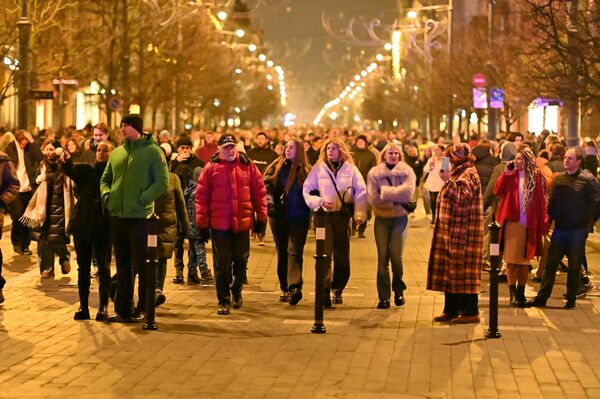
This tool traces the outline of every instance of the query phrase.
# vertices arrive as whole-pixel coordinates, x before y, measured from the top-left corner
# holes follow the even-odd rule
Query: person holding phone
[[[440,177],[445,182],[438,196],[438,204],[429,260],[427,280],[427,289],[444,292],[445,302],[443,313],[435,317],[434,321],[464,324],[479,322],[478,301],[481,278],[481,264],[483,245],[483,211],[480,179],[474,166],[475,157],[471,153],[467,144],[459,143],[448,148],[445,154],[450,160],[451,167],[449,171],[440,171]]]
[[[503,243],[503,259],[507,265],[506,273],[510,292],[510,300],[509,305],[515,307],[525,307],[525,289],[529,272],[530,260],[535,256],[541,255],[543,251],[543,237],[547,232],[549,227],[546,203],[546,193],[545,180],[536,163],[535,156],[528,147],[522,147],[518,150],[514,161],[507,162],[503,173],[495,183],[494,194],[500,198],[496,219],[501,227],[501,243]]]
[[[442,169],[442,160],[445,147],[441,144],[432,146],[433,155],[427,162],[424,168],[424,171],[427,175],[425,180],[424,187],[429,193],[431,212],[432,216],[431,223],[433,227],[435,221],[437,198],[439,192],[445,183],[440,176],[440,172]],[[446,172],[448,168],[446,165]]]

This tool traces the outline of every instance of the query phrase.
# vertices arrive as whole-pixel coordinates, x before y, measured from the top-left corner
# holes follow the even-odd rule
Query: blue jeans
[[[548,250],[546,265],[543,273],[542,282],[537,297],[545,301],[550,297],[553,287],[558,266],[563,257],[567,255],[568,261],[567,290],[567,299],[575,301],[580,282],[580,272],[585,256],[585,244],[588,233],[588,229],[573,230],[569,231],[555,228],[551,237],[550,246]]]
[[[407,226],[408,220],[407,216],[391,218],[387,218],[376,216],[374,224],[374,230],[378,256],[377,281],[377,287],[379,300],[389,300],[391,295],[391,290],[398,294],[401,294],[407,288],[402,279],[403,273],[403,263],[402,256],[407,234]],[[390,285],[389,263],[392,268],[392,280]]]
[[[198,267],[202,275],[209,272],[206,257],[206,249],[205,244],[194,238],[189,238],[188,261],[188,274],[195,274]]]

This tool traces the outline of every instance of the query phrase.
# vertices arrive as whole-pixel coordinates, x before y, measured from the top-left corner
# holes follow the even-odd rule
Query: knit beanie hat
[[[143,120],[139,114],[130,114],[122,118],[121,123],[121,124],[125,124],[124,123],[129,125],[139,132],[139,133],[143,135],[144,134],[143,129]]]
[[[193,145],[192,141],[191,140],[188,136],[184,135],[178,139],[176,143],[176,147],[178,148],[182,146],[187,146],[192,147]]]

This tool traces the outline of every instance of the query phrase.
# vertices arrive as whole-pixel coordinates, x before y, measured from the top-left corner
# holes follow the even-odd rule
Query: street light
[[[218,19],[222,21],[225,21],[228,17],[228,13],[225,11],[219,11],[217,14]]]
[[[418,15],[417,11],[413,10],[411,10],[407,12],[407,18],[412,19],[416,19]]]
[[[243,38],[245,36],[245,32],[244,30],[240,28],[235,31],[235,35],[239,38]]]
[[[262,62],[263,62],[266,60],[267,56],[264,54],[260,54],[258,57],[258,59]]]
[[[257,46],[254,44],[252,43],[248,45],[248,50],[251,52],[255,52],[257,50]]]

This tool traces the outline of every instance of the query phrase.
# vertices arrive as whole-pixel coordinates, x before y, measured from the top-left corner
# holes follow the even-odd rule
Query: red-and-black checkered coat
[[[477,172],[469,161],[452,170],[450,180],[446,182],[438,196],[436,220],[432,242],[428,268],[427,289],[452,293],[478,294],[480,290],[483,242],[483,213],[481,185]]]

